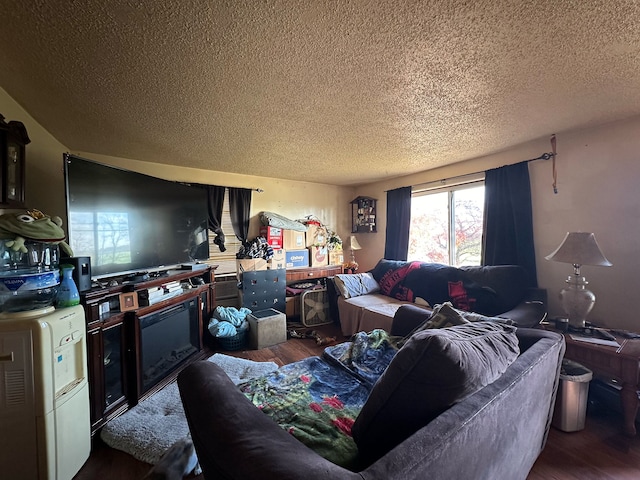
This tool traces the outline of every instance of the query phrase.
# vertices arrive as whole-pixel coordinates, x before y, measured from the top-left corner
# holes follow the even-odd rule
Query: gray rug
[[[154,464],[159,460],[167,449],[177,441],[190,435],[177,385],[175,381],[120,416],[110,421],[101,431],[101,439],[111,447],[128,453],[137,459],[147,463]],[[272,362],[255,362],[222,354],[215,354],[207,360],[213,362],[221,367],[235,384],[241,383],[276,370],[279,366]]]

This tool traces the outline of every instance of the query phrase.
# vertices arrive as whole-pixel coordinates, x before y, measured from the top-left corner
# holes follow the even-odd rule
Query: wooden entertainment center
[[[203,343],[204,321],[210,317],[215,305],[215,284],[214,271],[216,266],[207,266],[197,270],[171,270],[160,275],[139,281],[126,281],[118,278],[108,286],[93,288],[81,295],[87,322],[87,336],[91,421],[92,435],[111,419],[119,415],[171,382],[186,365],[204,357]],[[136,299],[144,299],[144,293],[176,282],[185,288],[155,298],[152,304],[135,305],[125,312],[120,307],[121,295],[134,294]],[[157,352],[145,353],[144,336],[154,335],[146,350],[157,350],[156,344],[170,343],[175,338],[184,338],[187,348],[182,349],[167,345],[168,359],[159,360],[153,357]],[[160,326],[182,330],[169,335],[159,330]],[[159,364],[167,370],[158,372]]]

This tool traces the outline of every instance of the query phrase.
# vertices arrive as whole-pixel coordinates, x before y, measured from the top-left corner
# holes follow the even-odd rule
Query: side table
[[[625,435],[632,436],[636,435],[635,421],[639,403],[638,396],[640,377],[640,339],[626,339],[620,336],[615,336],[621,348],[588,343],[572,339],[569,334],[565,334],[566,349],[565,357],[579,363],[592,370],[595,374],[609,377],[619,382],[622,387],[620,395],[623,414],[623,431]]]

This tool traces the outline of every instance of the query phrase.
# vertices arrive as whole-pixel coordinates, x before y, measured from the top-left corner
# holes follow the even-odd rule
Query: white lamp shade
[[[578,265],[612,266],[612,263],[606,259],[599,247],[593,233],[581,232],[568,232],[560,246],[553,252],[544,258],[548,260]]]
[[[349,248],[352,250],[359,250],[362,248],[358,242],[355,236],[351,235],[349,241]]]

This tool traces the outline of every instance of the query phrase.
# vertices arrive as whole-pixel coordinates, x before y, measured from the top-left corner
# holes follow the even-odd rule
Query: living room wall
[[[613,263],[612,267],[583,266],[582,270],[597,298],[595,307],[588,319],[604,326],[640,331],[636,313],[629,298],[629,290],[639,287],[637,273],[640,269],[637,243],[640,236],[640,196],[637,185],[640,181],[640,117],[569,132],[557,132],[557,159],[558,193],[554,194],[552,187],[552,161],[536,161],[530,163],[536,260],[539,285],[548,289],[550,316],[564,315],[558,297],[567,276],[572,273],[571,265],[547,261],[544,257],[553,251],[561,242],[568,231],[593,231],[604,254]],[[502,152],[417,174],[357,187],[356,195],[367,195],[378,199],[378,234],[359,234],[358,239],[363,248],[356,256],[363,269],[371,269],[384,253],[386,221],[386,191],[403,186],[414,185],[481,171],[534,158],[550,150],[549,138],[545,137]]]
[[[562,315],[558,294],[571,270],[570,265],[546,261],[544,257],[559,245],[567,231],[594,231],[603,251],[614,266],[609,268],[584,266],[582,270],[597,298],[597,303],[589,318],[595,322],[611,327],[640,331],[627,289],[638,286],[636,274],[640,269],[640,258],[636,253],[637,240],[640,236],[640,195],[637,190],[640,177],[640,116],[623,121],[567,132],[557,132],[558,152],[557,164],[558,180],[558,195],[552,191],[552,166],[550,161],[538,161],[530,163],[533,202],[534,230],[539,285],[548,289],[551,315]],[[277,212],[294,219],[313,214],[332,226],[345,238],[350,230],[349,202],[359,194],[378,198],[378,234],[358,234],[358,239],[363,249],[356,254],[362,270],[371,269],[384,253],[386,190],[482,171],[536,157],[550,150],[549,138],[541,138],[509,150],[409,176],[360,186],[356,189],[277,179],[264,176],[249,176],[182,168],[118,158],[97,156],[84,152],[72,152],[85,157],[168,179],[263,189],[265,193],[255,193],[250,236],[256,236],[258,228],[257,214],[264,210]],[[39,208],[50,214],[64,216],[65,208],[62,166],[62,154],[69,149],[58,141],[4,91],[0,88],[0,112],[9,120],[18,120],[24,123],[31,139],[27,149],[27,200],[30,207]]]
[[[170,180],[248,188],[260,188],[263,192],[253,192],[251,219],[249,237],[254,238],[259,232],[259,214],[263,211],[272,211],[293,219],[313,215],[345,236],[350,228],[348,203],[352,198],[352,189],[303,181],[294,181],[271,178],[265,168],[265,176],[251,176],[173,166],[94,154],[90,152],[70,151],[84,158]],[[27,205],[31,208],[37,208],[48,214],[62,217],[66,226],[64,182],[62,158],[64,152],[70,152],[69,148],[60,143],[0,87],[0,111],[8,120],[17,120],[24,123],[31,140],[26,150],[27,169],[26,173],[27,183],[26,187]]]

